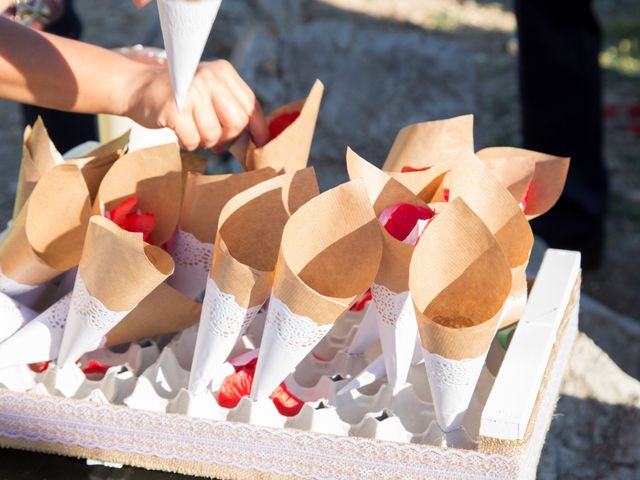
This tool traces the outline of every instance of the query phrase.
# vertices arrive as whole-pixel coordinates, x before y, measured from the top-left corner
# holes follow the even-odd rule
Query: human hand
[[[147,5],[147,4],[151,2],[151,0],[132,0],[132,2],[136,8],[140,9]]]
[[[200,64],[194,78],[182,111],[177,110],[167,69],[146,65],[146,74],[141,76],[132,91],[124,108],[124,114],[130,117],[138,123],[149,128],[169,127],[174,130],[183,148],[192,150],[198,147],[209,148],[220,148],[229,143],[247,128],[256,146],[262,146],[270,139],[266,121],[254,94],[230,63],[224,59]]]

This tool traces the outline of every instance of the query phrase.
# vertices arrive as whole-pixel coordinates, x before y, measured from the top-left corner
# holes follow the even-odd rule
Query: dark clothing
[[[28,105],[22,105],[24,125],[31,125],[36,121],[37,117],[41,116],[51,139],[58,150],[63,153],[77,145],[89,140],[97,140],[96,121],[94,115],[77,114]],[[76,39],[80,37],[82,30],[81,22],[73,7],[73,0],[66,0],[64,13],[56,22],[48,26],[44,31],[69,38]]]
[[[601,74],[598,62],[601,34],[590,0],[515,0],[520,53],[519,60],[519,73],[524,147],[546,153],[572,157],[564,194],[553,209],[532,222],[534,232],[544,238],[551,246],[578,249],[586,253],[591,247],[582,245],[588,238],[598,236],[601,248],[608,193],[607,173],[602,159],[602,101]]]

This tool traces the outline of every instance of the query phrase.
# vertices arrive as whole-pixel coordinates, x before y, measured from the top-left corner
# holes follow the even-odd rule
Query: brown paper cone
[[[522,201],[528,189],[530,183],[533,178],[535,169],[535,161],[531,158],[524,156],[518,156],[512,157],[505,155],[503,148],[490,147],[478,151],[476,155],[492,173],[510,192],[518,204]]]
[[[277,109],[267,116],[268,123],[274,118],[283,113],[299,111],[301,115],[277,137],[262,147],[256,147],[248,136],[244,135],[230,147],[230,151],[240,162],[246,170],[252,170],[269,167],[273,168],[278,173],[295,171],[306,167],[308,160],[316,124],[324,89],[322,82],[316,80],[307,98],[288,104]]]
[[[319,194],[317,182],[313,168],[309,168],[270,179],[238,194],[229,201],[221,212],[219,229],[214,248],[214,255],[210,275],[222,291],[234,296],[238,305],[246,308],[264,303],[271,289],[272,278],[281,244],[283,230],[290,216],[308,201]]]
[[[473,136],[473,115],[464,115],[449,119],[425,122],[410,125],[400,130],[383,166],[383,170],[388,171],[400,172],[403,166],[418,168],[429,167],[443,161],[455,161],[462,154],[468,151],[474,151]]]
[[[39,116],[32,127],[26,126],[23,137],[23,148],[22,157],[13,214],[13,219],[17,216],[29,197],[42,175],[55,166],[63,163],[63,159],[60,153],[56,149],[49,137],[47,131],[41,118]]]
[[[277,386],[328,331],[337,318],[344,313],[353,300],[370,286],[376,274],[382,252],[379,224],[369,203],[363,181],[357,180],[346,183],[315,197],[302,206],[289,220],[284,229],[280,254],[276,267],[274,283],[251,394],[252,399],[263,399],[269,396]]]
[[[185,329],[197,323],[201,313],[201,305],[185,296],[165,283],[162,283],[147,296],[119,323],[106,334],[106,346],[111,346],[151,337],[177,332]]]
[[[550,155],[530,150],[510,147],[493,147],[479,151],[478,156],[485,161],[498,162],[511,162],[521,164],[527,161],[533,161],[535,165],[534,173],[529,183],[527,200],[524,212],[528,221],[547,212],[557,201],[561,194],[565,184],[570,162],[570,158]],[[504,181],[514,181],[512,177],[506,177]],[[513,184],[506,187],[511,190],[516,188]],[[518,201],[522,200],[523,194]]]
[[[126,232],[106,218],[93,215],[90,221],[78,273],[85,283],[89,292],[98,299],[111,311],[130,311],[173,272],[173,261],[168,253],[161,249],[143,242],[142,234]]]
[[[214,255],[206,290],[189,383],[190,391],[202,391],[215,376],[217,370],[227,358],[243,331],[269,296],[281,242],[283,229],[289,218],[299,207],[319,193],[314,169],[308,168],[267,180],[236,195],[224,207],[220,216],[220,224],[214,248]]]
[[[130,130],[120,136],[98,147],[83,157],[67,159],[65,163],[78,166],[81,170],[87,184],[90,194],[91,202],[95,200],[101,182],[104,177],[116,160],[123,156],[126,151],[129,141]]]
[[[91,218],[72,296],[71,303],[58,358],[58,364],[62,367],[74,362],[83,354],[100,346],[106,334],[113,328],[148,295],[173,272],[173,262],[169,254],[157,247],[143,243],[142,234],[126,232],[106,218],[96,215]]]
[[[180,225],[181,229],[192,234],[201,242],[211,243],[215,240],[220,213],[228,201],[237,194],[268,179],[272,178],[277,174],[270,167],[258,170],[236,174],[214,175],[203,175],[196,173],[188,173],[180,217]]]
[[[533,234],[529,225],[518,204],[510,193],[489,170],[475,155],[470,154],[459,160],[449,176],[450,200],[461,197],[472,211],[481,218],[500,245],[511,268],[527,263],[533,244]]]
[[[125,155],[115,162],[103,179],[99,189],[93,209],[93,214],[99,214],[103,205],[106,211],[111,211],[124,200],[136,194],[139,200],[136,207],[145,212],[152,212],[155,216],[155,228],[152,234],[153,245],[163,245],[173,234],[177,226],[180,213],[182,190],[182,164],[177,145],[173,144],[167,144],[135,151]]]
[[[438,214],[425,231],[417,245],[410,266],[409,286],[413,297],[423,346],[429,351],[445,358],[458,360],[477,357],[486,352],[495,333],[499,314],[511,288],[511,274],[509,266],[500,246],[483,222],[461,199],[456,199]]]
[[[0,265],[3,274],[19,284],[28,285],[39,285],[55,277],[64,271],[78,264],[80,257],[90,213],[89,194],[80,170],[72,165],[58,165],[44,174],[34,189],[26,203],[12,224],[6,236],[0,245]]]

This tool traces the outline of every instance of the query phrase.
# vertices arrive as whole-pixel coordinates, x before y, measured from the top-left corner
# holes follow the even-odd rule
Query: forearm
[[[130,94],[146,81],[151,69],[147,66],[105,49],[87,44],[31,30],[0,17],[0,96],[7,99],[56,109],[87,113],[105,113],[122,114],[128,110]]]

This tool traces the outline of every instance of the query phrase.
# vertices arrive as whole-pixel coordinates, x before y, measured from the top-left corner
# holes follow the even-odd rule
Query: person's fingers
[[[239,106],[236,100],[230,92],[225,88],[216,88],[212,93],[212,98],[213,106],[220,121],[222,127],[222,131],[220,137],[219,142],[224,143],[236,138],[246,127],[249,122],[249,118],[242,107]]]
[[[258,147],[265,145],[270,140],[270,136],[268,126],[260,105],[256,100],[254,104],[253,109],[249,117],[249,131],[255,145]]]
[[[211,102],[205,101],[199,101],[194,106],[193,115],[200,138],[199,146],[205,148],[212,148],[219,143],[222,132],[222,128],[219,121],[213,106]]]
[[[150,3],[151,0],[132,0],[132,2],[136,8],[140,9],[149,3]]]
[[[173,129],[182,148],[190,151],[194,150],[200,145],[200,135],[193,118],[191,112],[187,112],[185,111],[174,116],[169,124],[168,123],[169,128]]]

